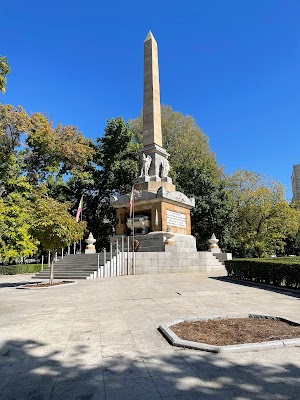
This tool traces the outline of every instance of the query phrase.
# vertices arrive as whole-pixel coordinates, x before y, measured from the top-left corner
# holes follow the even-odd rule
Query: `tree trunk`
[[[54,281],[54,263],[55,251],[53,248],[52,253],[52,258],[50,266],[50,276],[49,281],[50,285],[52,285]]]

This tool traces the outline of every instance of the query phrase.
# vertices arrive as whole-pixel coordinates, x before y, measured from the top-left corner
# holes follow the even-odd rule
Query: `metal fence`
[[[130,238],[128,237],[120,236],[122,237],[114,241],[110,241],[110,252],[108,252],[104,249],[103,253],[98,253],[97,267],[97,271],[94,272],[93,279],[100,278],[104,278],[109,277],[131,275],[135,274],[135,253],[131,251],[130,244]]]
[[[104,250],[97,254],[97,267],[95,264],[95,258],[92,265],[95,266],[95,270],[87,279],[92,279],[112,277],[118,276],[133,275],[135,274],[135,253],[132,249],[132,238],[125,236],[121,236],[117,238],[113,238],[110,242],[110,247],[109,251]],[[63,248],[61,251],[61,255],[56,252],[54,255],[54,263],[72,254],[69,252],[70,246],[66,253]],[[42,272],[46,265],[50,269],[51,258],[51,254],[49,251],[47,257],[42,256],[42,262],[41,270]],[[77,254],[74,249],[74,255]]]

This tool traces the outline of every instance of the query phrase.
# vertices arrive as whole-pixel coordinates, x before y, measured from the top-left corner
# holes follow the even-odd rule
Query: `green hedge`
[[[225,261],[225,265],[228,276],[237,279],[273,285],[281,287],[284,287],[300,289],[300,263],[299,258],[294,257],[292,258],[262,259],[237,259]]]
[[[17,265],[0,266],[0,275],[12,275],[16,274],[35,273],[41,271],[42,265],[43,264],[20,264],[18,265]]]

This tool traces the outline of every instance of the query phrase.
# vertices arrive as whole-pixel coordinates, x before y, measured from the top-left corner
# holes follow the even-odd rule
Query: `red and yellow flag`
[[[79,218],[81,213],[82,213],[83,203],[83,195],[82,195],[80,200],[76,216],[76,222],[79,222]]]
[[[134,204],[134,185],[133,185],[130,198],[130,218],[132,217],[132,213]]]

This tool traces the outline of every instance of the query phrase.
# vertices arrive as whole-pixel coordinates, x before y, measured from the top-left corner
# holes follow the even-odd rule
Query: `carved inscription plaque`
[[[167,225],[174,226],[182,228],[186,228],[186,215],[181,213],[179,213],[175,212],[168,210],[166,212],[167,221]]]

